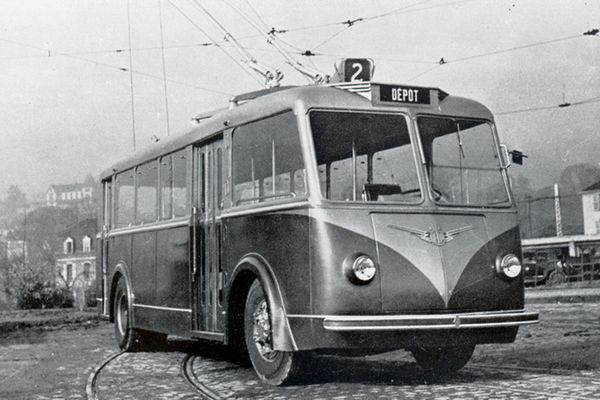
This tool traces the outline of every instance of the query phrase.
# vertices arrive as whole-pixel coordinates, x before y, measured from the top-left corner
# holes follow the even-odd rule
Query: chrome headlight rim
[[[343,265],[346,277],[353,283],[359,285],[366,285],[373,281],[373,280],[377,274],[377,265],[373,259],[369,255],[362,253],[355,253],[345,259]]]

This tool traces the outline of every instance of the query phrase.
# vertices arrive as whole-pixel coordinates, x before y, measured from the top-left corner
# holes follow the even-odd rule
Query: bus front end
[[[383,351],[400,348],[410,349],[419,364],[427,370],[450,371],[458,369],[468,362],[476,345],[483,343],[506,343],[514,341],[519,326],[538,322],[538,313],[525,311],[521,251],[516,208],[512,199],[507,172],[507,159],[500,146],[491,113],[477,102],[450,96],[436,89],[412,88],[390,85],[373,85],[371,102],[361,108],[312,108],[307,115],[311,145],[310,158],[314,164],[312,187],[321,195],[309,212],[311,314],[289,314],[288,318],[298,349],[311,349]]]

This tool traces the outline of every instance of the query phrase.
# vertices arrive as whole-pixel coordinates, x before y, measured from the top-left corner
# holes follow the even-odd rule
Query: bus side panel
[[[140,328],[153,329],[153,321],[154,317],[144,310],[134,306],[136,305],[155,305],[156,259],[156,232],[144,232],[134,234],[132,244],[133,260],[130,267],[132,289],[134,296],[133,325]]]
[[[110,279],[113,275],[116,265],[123,262],[129,269],[131,267],[132,255],[131,251],[132,237],[131,235],[120,235],[118,236],[109,236],[108,243],[109,248],[107,264],[108,268],[107,275]],[[108,293],[108,297],[107,301],[109,301],[114,293]],[[112,288],[112,282],[107,282],[110,291]]]
[[[189,287],[190,283],[190,274],[188,250],[189,244],[189,227],[186,226],[158,232],[157,263],[156,292],[156,306],[185,309],[190,307]]]
[[[225,242],[229,248],[222,249],[227,267],[226,272],[228,277],[241,258],[250,253],[256,253],[266,259],[272,269],[281,290],[287,314],[304,314],[310,311],[310,283],[308,236],[308,224],[307,211],[299,211],[284,213],[245,216],[223,219],[228,238]]]
[[[189,239],[189,227],[185,226],[158,232],[157,245],[156,290],[155,305],[179,310],[153,310],[156,318],[153,322],[153,329],[159,331],[183,336],[188,335],[191,325],[190,296],[190,270],[188,253]]]

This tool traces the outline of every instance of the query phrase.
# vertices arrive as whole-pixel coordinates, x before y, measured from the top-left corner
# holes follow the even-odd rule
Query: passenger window
[[[115,202],[116,206],[115,213],[115,227],[117,228],[130,226],[134,221],[134,201],[135,197],[134,176],[134,170],[130,169],[117,175],[115,180],[116,190],[115,196],[116,196]]]
[[[156,211],[157,199],[158,173],[157,161],[154,161],[149,163],[142,165],[137,168],[137,175],[136,188],[137,192],[136,223],[147,223],[157,221],[157,209]]]
[[[173,192],[173,179],[172,156],[168,155],[161,158],[160,182],[161,202],[160,215],[161,219],[168,219],[172,218]]]
[[[306,195],[306,187],[304,180],[304,168],[296,120],[292,112],[287,112],[237,128],[233,133],[233,197],[234,205],[248,204]],[[296,182],[297,175],[299,184],[292,185],[292,176]]]
[[[172,155],[173,175],[173,213],[174,217],[179,217],[186,216],[188,207],[187,206],[187,153],[185,149],[181,151],[177,152]]]

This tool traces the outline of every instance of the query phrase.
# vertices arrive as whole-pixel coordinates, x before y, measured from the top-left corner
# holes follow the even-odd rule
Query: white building
[[[600,234],[600,182],[598,182],[593,185],[585,189],[582,193],[583,218],[584,222],[584,235],[593,235]]]

